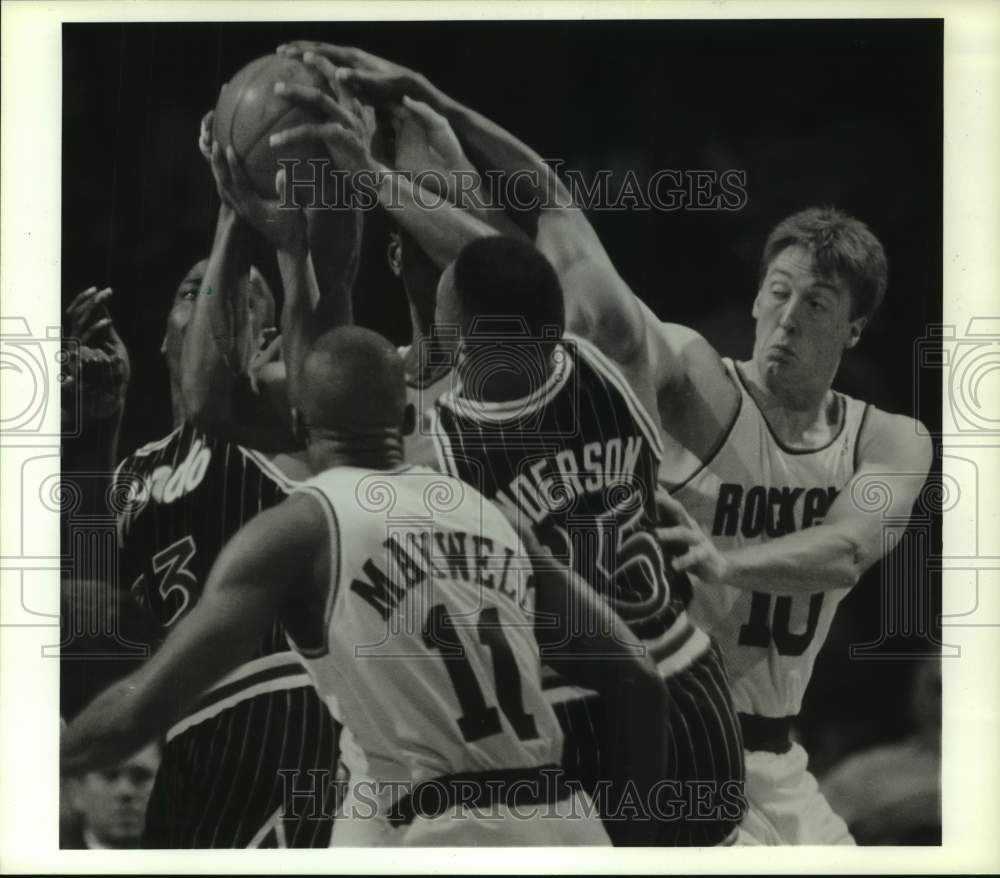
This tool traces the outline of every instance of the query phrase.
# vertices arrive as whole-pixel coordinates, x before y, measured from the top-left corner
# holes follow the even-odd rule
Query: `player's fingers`
[[[373,69],[376,65],[376,57],[357,48],[317,42],[303,49],[323,55],[339,66],[350,66],[358,68]]]
[[[691,569],[699,564],[701,559],[697,550],[692,548],[691,550],[671,559],[670,564],[672,569],[677,572],[683,572]]]
[[[320,53],[309,50],[303,53],[302,58],[303,63],[314,68],[329,81],[334,86],[337,82],[337,66],[328,58]]]
[[[104,303],[112,296],[112,289],[104,288],[81,302],[73,314],[73,322],[77,330],[82,334],[92,323],[95,318],[109,316]]]
[[[656,528],[655,533],[657,540],[662,543],[682,543],[689,546],[693,546],[697,545],[701,542],[699,533],[686,526],[672,526],[674,527]]]
[[[306,123],[286,129],[271,135],[268,143],[273,147],[278,147],[286,145],[308,143],[317,141],[329,142],[331,138],[337,138],[338,133],[343,133],[345,129],[339,123],[334,122],[330,123]]]
[[[232,183],[235,189],[242,193],[246,193],[251,190],[250,181],[243,167],[242,163],[236,154],[234,149],[230,144],[226,151],[226,158]]]
[[[92,326],[88,326],[84,331],[80,333],[80,344],[91,345],[93,344],[96,336],[100,335],[101,332],[111,325],[111,317],[103,317]]]
[[[277,53],[292,57],[299,57],[307,51],[321,51],[322,44],[316,41],[310,40],[293,40],[278,46]]]
[[[218,141],[212,144],[210,160],[214,177],[221,194],[226,194],[230,186],[230,174],[228,166],[223,156],[223,151]]]
[[[213,134],[214,110],[209,110],[203,117],[200,125],[198,146],[200,151],[206,159],[211,159],[211,149],[214,138]]]
[[[694,522],[684,506],[678,501],[665,491],[658,491],[656,497],[656,502],[659,507],[666,512],[676,520],[689,526],[693,526]]]
[[[97,286],[92,286],[76,295],[67,308],[67,314],[72,317],[86,302],[87,300],[98,292]]]
[[[445,117],[436,111],[426,103],[404,95],[401,104],[408,112],[411,118],[413,118],[427,131],[444,129],[451,130]]]
[[[390,100],[397,100],[402,92],[401,82],[398,76],[370,71],[342,67],[337,70],[337,79],[341,84],[369,101],[382,102]]]
[[[351,124],[352,119],[349,113],[330,95],[315,87],[279,81],[275,83],[274,89],[275,93],[283,96],[297,104],[310,108],[326,118],[346,124]]]
[[[288,205],[287,180],[287,175],[284,167],[279,167],[275,175],[275,188],[278,198],[278,202],[279,206]]]

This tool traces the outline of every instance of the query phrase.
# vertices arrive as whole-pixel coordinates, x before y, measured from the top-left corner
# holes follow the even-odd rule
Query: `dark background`
[[[363,47],[423,71],[444,90],[507,126],[542,153],[583,171],[636,169],[641,178],[659,169],[745,169],[749,201],[740,212],[647,211],[595,212],[592,220],[622,275],[659,316],[698,328],[726,355],[748,357],[752,346],[751,302],[756,291],[757,261],[768,229],[787,214],[811,204],[834,204],[866,221],[884,244],[890,261],[889,297],[856,350],[847,354],[836,386],[891,411],[917,416],[934,431],[940,427],[939,377],[923,375],[916,395],[914,341],[942,317],[942,23],[938,21],[466,22],[286,24],[71,24],[63,27],[63,151],[62,302],[91,284],[114,286],[113,316],[131,354],[133,371],[120,454],[170,431],[167,373],[157,353],[172,292],[189,266],[210,248],[217,201],[210,174],[196,147],[199,119],[214,104],[220,85],[245,63],[290,39],[310,38]],[[902,735],[910,728],[906,705],[913,661],[891,659],[889,654],[925,651],[932,645],[926,636],[898,637],[865,659],[848,657],[848,645],[877,641],[882,627],[880,568],[874,569],[843,604],[806,700],[800,733],[818,771],[849,749]],[[385,266],[386,219],[370,215],[355,302],[355,318],[402,343],[408,340],[408,316],[399,284]],[[923,590],[936,608],[940,585],[937,579],[903,585]]]

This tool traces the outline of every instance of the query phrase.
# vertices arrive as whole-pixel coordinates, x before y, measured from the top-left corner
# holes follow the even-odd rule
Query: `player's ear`
[[[860,339],[862,332],[868,321],[867,317],[863,316],[850,321],[847,341],[845,343],[845,349],[854,348]]]
[[[396,277],[400,277],[402,269],[402,244],[400,234],[396,231],[389,232],[389,239],[387,249],[387,256],[389,267]]]

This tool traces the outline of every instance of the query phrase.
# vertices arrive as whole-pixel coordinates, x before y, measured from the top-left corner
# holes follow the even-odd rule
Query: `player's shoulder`
[[[857,436],[857,454],[860,462],[871,461],[889,462],[893,461],[910,466],[929,466],[932,454],[932,445],[928,429],[921,421],[911,416],[885,411],[872,404],[866,404]]]

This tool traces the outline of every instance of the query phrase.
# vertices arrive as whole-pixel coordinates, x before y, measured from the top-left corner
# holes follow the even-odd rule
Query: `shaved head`
[[[386,338],[371,330],[356,326],[344,326],[328,331],[318,338],[304,363],[301,411],[310,428],[355,432],[400,428],[403,423],[406,404],[406,392],[404,364],[396,349]]]

